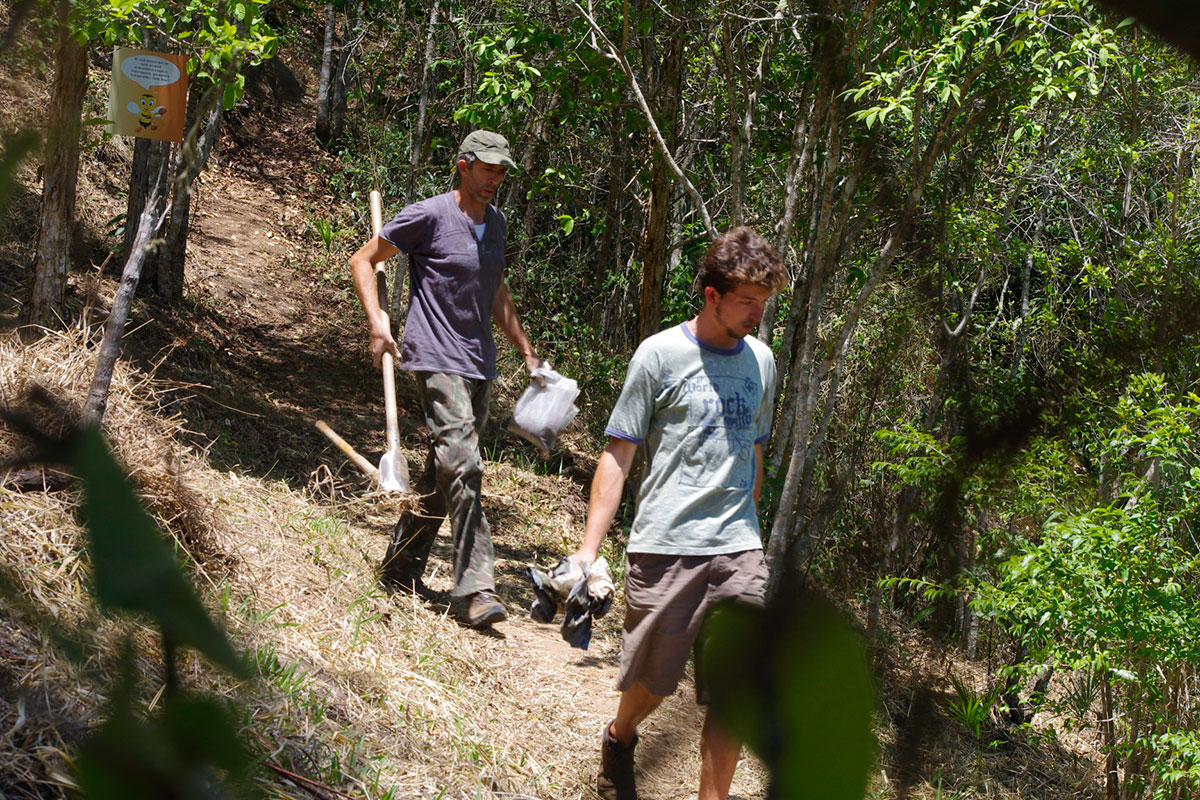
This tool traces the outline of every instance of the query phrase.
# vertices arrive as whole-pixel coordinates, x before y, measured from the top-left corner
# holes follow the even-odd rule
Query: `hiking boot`
[[[464,599],[461,615],[463,623],[472,628],[483,628],[488,627],[497,622],[504,621],[507,617],[507,613],[499,598],[492,591],[484,590],[470,595]]]
[[[385,567],[380,568],[377,573],[381,585],[388,591],[415,595],[422,598],[428,598],[433,594],[424,584],[420,576],[411,574],[401,570]]]
[[[597,791],[604,800],[637,800],[634,770],[634,753],[638,740],[636,734],[629,745],[624,746],[610,736],[611,722],[605,726],[602,736],[601,753],[601,767],[597,779]]]

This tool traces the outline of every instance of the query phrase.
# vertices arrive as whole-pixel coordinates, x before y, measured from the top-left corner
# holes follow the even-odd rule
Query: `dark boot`
[[[611,736],[611,721],[605,728],[602,738],[601,757],[601,767],[597,779],[597,791],[604,800],[637,800],[634,770],[635,761],[634,753],[638,740],[636,734],[630,745],[624,746]]]
[[[504,621],[507,617],[507,613],[499,598],[493,592],[484,590],[470,595],[462,599],[460,616],[462,623],[472,628],[479,629],[489,627],[494,623]]]

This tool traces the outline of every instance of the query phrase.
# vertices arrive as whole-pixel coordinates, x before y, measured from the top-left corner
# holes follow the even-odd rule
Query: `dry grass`
[[[486,491],[498,543],[498,586],[514,615],[496,636],[464,631],[449,616],[446,604],[384,594],[372,575],[397,509],[392,495],[354,496],[321,471],[307,493],[259,477],[211,470],[200,454],[180,445],[181,422],[158,415],[155,382],[119,364],[104,428],[151,512],[177,544],[210,607],[258,667],[261,679],[244,686],[191,658],[184,673],[189,684],[234,697],[244,711],[247,735],[270,763],[356,798],[591,798],[599,727],[611,715],[619,630],[614,615],[603,622],[588,653],[567,648],[553,627],[534,625],[522,612],[531,599],[518,572],[526,560],[556,557],[578,534],[584,508],[582,489],[572,477],[497,467],[488,472]],[[0,489],[3,512],[0,562],[18,575],[31,613],[0,615],[0,680],[0,760],[10,766],[0,786],[7,796],[58,796],[68,791],[71,747],[102,712],[105,687],[113,672],[108,658],[132,624],[97,618],[88,601],[74,490],[18,493]],[[31,346],[0,338],[0,402],[12,406],[35,384],[64,399],[84,396],[93,360],[79,330],[47,336]],[[685,689],[646,728],[643,747],[647,798],[686,797],[696,782],[698,715]],[[33,623],[35,611],[88,634],[101,657],[80,667],[55,653]],[[138,627],[144,699],[151,706],[162,687],[154,635]],[[265,771],[263,781],[270,796],[310,796],[295,783]],[[745,798],[761,793],[762,772],[748,760],[735,789]],[[431,587],[444,591],[450,587],[443,552],[436,553]],[[0,431],[0,453],[20,449],[9,431]]]

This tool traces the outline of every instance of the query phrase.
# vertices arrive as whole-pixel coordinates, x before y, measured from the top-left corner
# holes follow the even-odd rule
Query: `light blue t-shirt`
[[[487,205],[484,232],[478,237],[473,223],[455,202],[452,191],[409,205],[383,227],[378,235],[408,256],[411,298],[400,349],[400,367],[407,370],[447,373],[477,379],[493,380],[496,376],[496,348],[492,332],[492,309],[505,269],[506,219],[494,206]]]
[[[700,343],[684,324],[644,339],[632,358],[620,396],[610,416],[606,434],[645,446],[647,469],[637,497],[637,505],[627,550],[632,553],[687,555],[716,555],[760,548],[762,544],[753,495],[756,473],[755,445],[766,442],[770,434],[776,367],[769,347],[749,335],[728,351]]]

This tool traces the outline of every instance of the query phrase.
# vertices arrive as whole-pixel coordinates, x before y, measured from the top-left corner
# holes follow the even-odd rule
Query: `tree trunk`
[[[608,270],[615,270],[619,267],[614,261],[615,243],[620,234],[619,199],[623,191],[623,145],[625,138],[622,127],[623,113],[615,104],[609,111],[609,168],[602,178],[604,182],[604,227],[599,242],[593,274],[593,286],[598,294]],[[598,321],[603,313],[603,304],[598,303],[593,306],[593,322]]]
[[[432,0],[426,37],[422,73],[422,81],[416,127],[412,135],[410,159],[410,170],[406,200],[410,204],[416,201],[416,183],[421,157],[424,152],[429,99],[432,91],[432,66],[435,55],[435,36],[441,0]]]
[[[979,624],[979,618],[971,604],[972,595],[968,592],[964,592],[961,596],[961,613],[962,647],[968,659],[975,659],[977,655]],[[964,528],[963,539],[963,562],[965,572],[972,572],[975,567],[975,553],[977,546],[977,538],[975,530],[969,526]],[[984,520],[982,512],[978,521],[978,527],[982,528]]]
[[[1039,248],[1044,229],[1046,216],[1043,205],[1043,209],[1039,216],[1038,223],[1030,246],[1030,250],[1023,263],[1020,314],[1017,323],[1017,334],[1014,351],[1014,357],[1010,372],[1010,380],[1015,381],[1023,367],[1025,346],[1028,341],[1031,279],[1037,249]]]
[[[325,8],[325,26],[321,65],[319,76],[316,116],[316,139],[324,147],[328,147],[332,141],[331,128],[331,113],[332,81],[335,65],[333,52],[336,28],[336,16],[333,4],[329,2]]]
[[[914,494],[913,490],[906,487],[898,494],[891,535],[886,544],[879,574],[873,584],[868,606],[866,639],[874,641],[878,633],[883,594],[883,588],[878,580],[892,574],[895,568],[897,557],[907,537],[908,521],[913,511],[911,499]]]
[[[172,165],[161,151],[151,151],[151,158],[145,166],[148,174],[147,184],[151,187],[144,200],[135,230],[135,237],[124,266],[117,292],[110,311],[97,357],[97,365],[83,410],[83,419],[100,422],[105,412],[113,372],[120,350],[120,344],[143,267],[152,257],[161,240],[156,238],[166,219],[167,207],[173,191],[176,197],[189,192],[192,181],[203,165],[207,152],[201,157],[197,152],[202,135],[199,129],[199,118],[205,118],[207,122],[205,133],[215,132],[217,122],[210,115],[220,108],[221,82],[208,89],[198,104],[197,119],[188,131],[180,147],[184,155],[178,182],[167,181],[167,174]]]
[[[334,144],[341,140],[344,133],[348,86],[350,81],[351,57],[360,37],[362,20],[362,2],[355,3],[353,12],[348,12],[346,41],[342,45],[339,51],[337,66],[332,77],[329,117],[328,145]]]
[[[137,225],[145,205],[146,198],[156,191],[160,197],[165,197],[170,177],[165,169],[159,169],[162,161],[168,162],[172,143],[139,137],[135,140],[127,201],[122,252],[123,259],[127,260],[132,253],[137,233]]]
[[[674,174],[663,155],[654,152],[647,209],[641,240],[642,273],[638,320],[638,340],[642,340],[658,331],[661,323],[663,289],[667,267],[669,220],[674,182]],[[656,116],[661,120],[662,132],[668,149],[674,150],[680,94],[679,87],[682,71],[684,38],[679,28],[672,28],[667,43],[668,50],[659,69],[660,77],[654,94],[660,100]]]
[[[195,177],[204,169],[218,134],[221,117],[221,106],[218,102],[208,112],[204,127],[197,141],[194,158],[189,162],[187,147],[179,147],[174,173],[177,177],[163,243],[152,260],[155,264],[155,286],[157,294],[166,302],[174,303],[182,298],[185,281],[185,270],[187,239],[190,228],[190,207]],[[204,113],[198,107],[197,113]]]
[[[768,546],[768,562],[774,567],[773,575],[783,574],[779,560],[784,554],[803,551],[805,544],[805,502],[825,430],[824,421],[839,400],[839,380],[862,314],[879,281],[890,268],[912,228],[936,160],[970,130],[978,116],[972,115],[952,137],[949,131],[958,109],[949,109],[933,124],[922,144],[919,131],[914,130],[912,171],[906,199],[870,272],[847,310],[835,335],[821,347],[828,353],[817,362],[813,347],[822,305],[810,302],[808,327],[805,333],[806,369],[799,375],[789,375],[789,392],[800,393],[792,426],[789,464]],[[847,203],[836,214],[833,205],[834,184],[832,171],[840,150],[839,113],[831,113],[831,142],[819,213],[825,229],[819,237],[820,259],[809,284],[818,286],[823,296],[825,277],[846,247],[846,239],[854,229],[847,225]],[[815,436],[811,435],[819,401],[826,404]]]
[[[776,231],[775,248],[786,264],[788,248],[800,204],[799,182],[801,177],[807,169],[812,151],[812,139],[808,134],[812,108],[807,96],[808,92],[806,87],[804,99],[798,104],[798,112],[794,125],[783,189],[783,213]],[[779,295],[775,294],[767,301],[758,331],[758,338],[768,344],[772,343],[777,312]],[[803,271],[797,268],[793,277],[793,287],[804,286],[805,278]],[[786,342],[782,352],[790,352],[790,346]]]
[[[154,238],[164,219],[166,200],[162,188],[165,184],[166,160],[160,160],[158,174],[147,197],[137,224],[134,242],[124,266],[120,282],[105,328],[98,354],[96,368],[84,406],[82,416],[85,421],[101,422],[105,412],[114,368],[120,349],[120,344],[144,263],[154,246]]]
[[[725,16],[722,20],[719,42],[714,43],[715,59],[724,69],[723,81],[726,89],[726,98],[729,129],[730,159],[730,225],[734,227],[743,225],[743,214],[744,176],[743,155],[746,143],[742,136],[742,98],[739,90],[740,82],[740,74],[734,63],[733,43],[731,34],[729,17]]]
[[[53,326],[62,319],[67,274],[70,269],[78,170],[82,104],[87,75],[87,51],[72,35],[68,25],[69,1],[61,0],[58,9],[58,40],[56,50],[56,68],[50,112],[47,118],[47,141],[38,237],[33,265],[34,281],[29,301],[22,318],[25,323],[45,327]]]
[[[1118,755],[1116,749],[1116,731],[1115,708],[1112,698],[1112,684],[1106,675],[1102,675],[1100,679],[1101,683],[1101,711],[1100,728],[1102,736],[1102,744],[1105,754],[1105,800],[1120,800],[1120,777],[1118,769]]]

